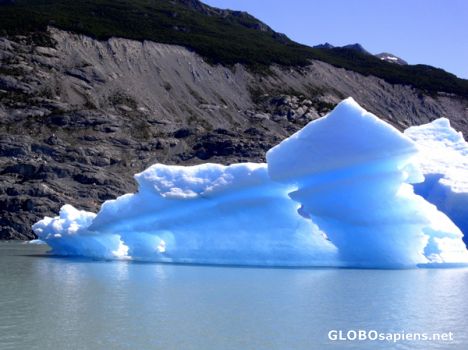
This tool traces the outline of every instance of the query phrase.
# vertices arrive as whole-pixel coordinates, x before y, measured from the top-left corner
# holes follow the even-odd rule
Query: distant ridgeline
[[[282,34],[276,32],[252,16],[244,12],[216,9],[194,0],[0,0],[0,33],[7,34],[41,33],[45,31],[48,25],[83,34],[99,39],[107,39],[111,37],[120,37],[139,40],[151,40],[156,42],[181,45],[190,48],[212,63],[231,65],[237,63],[244,64],[252,69],[265,70],[271,64],[291,66],[303,66],[308,64],[310,59],[315,59],[366,75],[373,75],[394,84],[410,85],[424,92],[431,94],[443,92],[468,98],[468,80],[461,79],[440,69],[425,65],[396,65],[365,53],[348,48],[313,48],[296,43]]]

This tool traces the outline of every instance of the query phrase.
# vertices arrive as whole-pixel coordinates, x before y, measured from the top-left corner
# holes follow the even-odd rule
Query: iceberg
[[[462,232],[446,215],[413,191],[413,183],[424,183],[424,176],[415,162],[418,152],[417,146],[411,139],[360,107],[352,98],[347,98],[326,116],[310,123],[301,130],[268,151],[266,164],[245,163],[226,166],[210,163],[192,166],[172,166],[156,164],[135,176],[139,191],[105,202],[97,214],[78,210],[69,205],[63,206],[58,217],[47,217],[33,225],[34,233],[51,247],[51,254],[108,259],[127,259],[179,263],[252,265],[271,266],[322,266],[394,268],[468,263],[468,253],[462,241]]]
[[[426,180],[414,185],[415,192],[423,197],[428,201],[436,205],[438,209],[447,215],[464,233],[468,233],[468,143],[464,140],[463,135],[452,128],[448,119],[440,118],[428,124],[408,128],[404,134],[416,142],[420,151],[417,160]]]
[[[131,259],[169,262],[210,264],[305,266],[337,266],[336,249],[313,223],[296,214],[299,206],[288,198],[289,187],[269,180],[266,164],[245,163],[226,166],[215,164],[205,164],[194,166],[168,166],[157,163],[135,177],[139,189],[137,193],[124,195],[114,200],[106,201],[97,215],[77,210],[67,205],[62,208],[60,216],[54,219],[47,218],[34,225],[35,232],[50,245],[55,254],[84,256],[96,258],[131,257]]]
[[[414,194],[411,184],[424,181],[423,175],[413,161],[419,150],[414,142],[394,128],[359,106],[352,98],[342,101],[328,116],[310,123],[301,130],[267,152],[268,169],[271,179],[293,185],[298,189],[289,194],[291,198],[301,204],[300,213],[309,218],[323,230],[338,249],[340,260],[351,266],[368,267],[402,267],[433,263],[454,263],[466,261],[467,253],[462,241],[462,233],[446,216],[422,198]]]

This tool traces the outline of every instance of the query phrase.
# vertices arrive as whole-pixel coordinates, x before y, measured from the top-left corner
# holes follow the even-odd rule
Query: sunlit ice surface
[[[172,166],[156,164],[135,176],[139,191],[105,202],[97,214],[78,210],[69,205],[63,206],[58,217],[44,219],[33,225],[34,233],[51,247],[51,254],[108,259],[126,259],[181,263],[275,266],[306,266],[408,268],[420,266],[452,266],[468,263],[468,253],[462,239],[463,233],[446,214],[414,192],[413,184],[424,183],[425,178],[420,166],[421,150],[413,140],[358,105],[351,97],[342,102],[328,115],[311,123],[267,152],[267,164],[244,163],[227,166],[211,163],[194,166]]]

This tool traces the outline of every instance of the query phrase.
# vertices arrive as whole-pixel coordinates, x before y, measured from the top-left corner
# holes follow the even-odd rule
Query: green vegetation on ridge
[[[111,37],[120,37],[139,40],[150,40],[162,43],[182,45],[195,51],[210,62],[231,65],[239,62],[253,68],[263,68],[273,64],[292,66],[303,66],[308,64],[310,59],[315,59],[366,75],[374,75],[391,83],[409,85],[432,94],[442,91],[468,98],[468,82],[440,69],[424,65],[414,65],[402,66],[382,61],[374,56],[364,54],[348,49],[320,49],[312,48],[293,42],[283,35],[275,32],[253,17],[243,12],[218,10],[193,0],[15,0],[13,1],[0,1],[0,33],[13,34],[44,31],[48,25],[100,39],[107,39]]]

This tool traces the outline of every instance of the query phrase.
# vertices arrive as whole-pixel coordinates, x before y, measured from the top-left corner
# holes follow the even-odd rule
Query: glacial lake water
[[[110,262],[59,258],[44,256],[47,247],[24,244],[17,242],[0,242],[0,349],[62,349],[138,349],[211,350],[248,349],[257,350],[288,349],[468,349],[468,269],[374,270],[340,269],[280,269],[176,265],[114,261]],[[453,333],[451,341],[403,341],[395,343],[388,341],[334,341],[327,339],[330,330],[342,330],[344,336],[348,330],[373,330],[384,333],[390,332]]]

